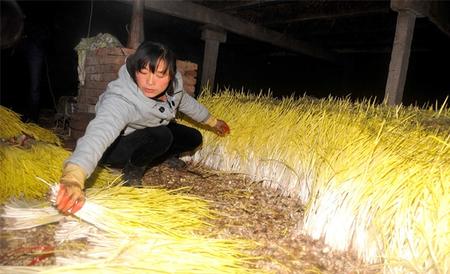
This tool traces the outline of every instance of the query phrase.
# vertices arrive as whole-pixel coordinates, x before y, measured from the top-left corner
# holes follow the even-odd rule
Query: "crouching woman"
[[[143,42],[138,48],[135,53],[127,58],[126,64],[121,67],[119,71],[118,79],[109,83],[107,89],[100,97],[96,107],[96,116],[88,125],[84,136],[78,140],[74,152],[65,162],[56,201],[57,207],[63,213],[74,213],[82,207],[85,200],[83,191],[85,179],[91,175],[99,162],[115,167],[123,168],[124,178],[129,185],[139,185],[146,169],[151,166],[168,159],[175,163],[182,161],[175,157],[181,153],[194,150],[202,143],[202,135],[198,130],[176,123],[175,117],[178,110],[194,120],[209,126],[218,134],[222,136],[229,133],[229,127],[224,121],[214,118],[205,107],[184,91],[181,76],[176,70],[176,60],[172,51],[162,44],[150,42]]]

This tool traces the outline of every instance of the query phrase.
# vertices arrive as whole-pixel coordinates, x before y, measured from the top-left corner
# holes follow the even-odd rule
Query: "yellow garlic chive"
[[[296,196],[307,206],[304,222],[298,226],[309,235],[316,239],[323,238],[326,243],[339,250],[352,250],[365,261],[371,263],[384,262],[386,271],[398,272],[407,271],[446,273],[450,272],[448,257],[450,250],[450,111],[446,103],[426,108],[377,105],[372,98],[353,103],[347,98],[341,99],[330,97],[318,100],[309,97],[274,99],[269,94],[250,95],[241,91],[223,90],[214,94],[206,89],[199,99],[215,116],[228,122],[232,133],[224,139],[203,128],[199,128],[204,136],[203,148],[191,157],[194,162],[222,170],[248,174],[256,180],[262,180],[267,187],[279,189],[287,195]]]

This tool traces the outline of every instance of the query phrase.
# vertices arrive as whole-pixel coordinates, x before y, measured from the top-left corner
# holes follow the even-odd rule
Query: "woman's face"
[[[163,60],[159,60],[153,74],[148,65],[144,68],[136,73],[136,79],[137,85],[141,90],[146,97],[152,98],[157,96],[167,89],[170,79],[169,73],[167,67],[167,63]]]

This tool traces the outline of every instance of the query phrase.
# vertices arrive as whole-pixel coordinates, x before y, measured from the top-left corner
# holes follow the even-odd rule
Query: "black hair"
[[[177,84],[175,76],[176,72],[176,59],[174,54],[169,48],[162,44],[154,42],[148,41],[144,41],[137,49],[135,53],[131,55],[127,58],[126,65],[128,72],[136,84],[136,73],[140,71],[148,66],[152,73],[154,73],[158,62],[162,60],[166,62],[167,66],[166,71],[168,71],[170,79],[168,86],[165,91],[160,95],[167,93],[172,96],[174,91],[173,88],[174,84]]]

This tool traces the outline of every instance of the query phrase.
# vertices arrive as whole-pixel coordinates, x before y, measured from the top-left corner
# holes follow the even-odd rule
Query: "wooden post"
[[[129,33],[128,42],[127,46],[128,48],[137,49],[137,48],[144,40],[144,24],[143,20],[144,10],[144,0],[134,0],[133,5],[132,16],[131,21],[131,25]]]
[[[384,101],[389,105],[394,105],[401,104],[405,85],[409,61],[411,46],[415,23],[416,15],[407,11],[399,11],[398,13],[395,37],[392,50],[388,76],[385,92]]]
[[[202,88],[209,84],[212,89],[214,85],[217,61],[219,50],[219,44],[226,41],[226,31],[218,30],[207,27],[203,29],[201,39],[205,41],[204,55],[203,60],[202,72],[201,81],[201,88]]]

